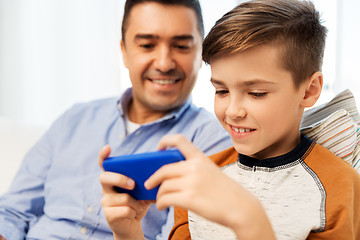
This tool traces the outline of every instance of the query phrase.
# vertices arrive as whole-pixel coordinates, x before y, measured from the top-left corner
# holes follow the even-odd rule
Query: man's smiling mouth
[[[151,79],[149,80],[157,84],[161,85],[165,85],[174,84],[178,81],[180,80],[172,79]]]

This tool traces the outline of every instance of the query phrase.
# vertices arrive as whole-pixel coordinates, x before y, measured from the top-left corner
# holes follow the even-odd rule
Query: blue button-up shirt
[[[105,219],[100,202],[102,194],[99,178],[101,170],[98,164],[98,152],[104,145],[109,144],[112,149],[112,155],[119,155],[155,151],[158,142],[164,134],[182,133],[198,147],[207,154],[218,152],[232,145],[230,138],[213,115],[192,105],[190,99],[184,104],[160,119],[140,126],[135,132],[127,135],[126,130],[124,113],[132,96],[129,88],[120,100],[113,98],[94,101],[75,105],[58,119],[32,149],[27,154],[8,192],[0,198],[0,231],[8,240],[19,239],[113,239],[112,233]],[[144,234],[147,239],[166,239],[173,224],[172,210],[158,211],[153,204],[142,221]]]

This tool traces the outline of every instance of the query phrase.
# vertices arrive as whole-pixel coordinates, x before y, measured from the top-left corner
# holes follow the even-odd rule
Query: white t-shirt
[[[129,120],[128,116],[126,114],[125,120],[126,118],[126,127],[127,133],[128,135],[136,131],[141,125],[133,122]]]

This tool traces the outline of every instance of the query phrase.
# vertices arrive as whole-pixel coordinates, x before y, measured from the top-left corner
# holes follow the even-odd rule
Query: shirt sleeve
[[[44,201],[44,186],[47,174],[51,165],[53,148],[53,143],[56,138],[60,136],[61,119],[58,119],[53,125],[30,150],[25,156],[17,173],[7,193],[0,197],[0,233],[8,239],[24,239],[31,223],[36,221],[39,216],[43,215]]]
[[[175,207],[174,209],[175,221],[174,225],[171,231],[168,239],[171,240],[184,240],[191,239],[190,233],[188,225],[188,214],[187,210],[180,208]]]
[[[324,187],[326,193],[325,212],[325,226],[323,231],[310,233],[307,239],[311,240],[320,239],[324,240],[325,239],[360,239],[360,175],[354,170],[350,164],[338,158],[323,147],[319,145],[316,145],[318,151],[313,151],[312,154],[317,154],[312,157],[308,164],[316,173]],[[325,150],[328,155],[324,155]]]
[[[171,206],[168,210],[167,220],[165,224],[162,226],[161,233],[156,236],[156,240],[163,240],[167,239],[170,232],[173,226],[174,222],[174,208],[172,207]]]
[[[337,181],[341,183],[334,189],[329,186],[328,193],[332,195],[331,202],[329,199],[326,203],[326,223],[324,231],[316,233],[309,234],[307,240],[328,239],[330,240],[335,239],[360,239],[360,176],[355,176],[356,172],[353,176],[344,174],[341,179],[337,177]]]

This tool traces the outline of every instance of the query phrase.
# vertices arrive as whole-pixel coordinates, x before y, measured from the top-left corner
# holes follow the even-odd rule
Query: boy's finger
[[[173,191],[175,192],[170,192],[161,196],[161,197],[157,199],[156,204],[157,209],[159,210],[163,210],[172,206],[175,206],[181,208],[186,209],[190,206],[191,202],[192,201],[188,198],[186,196],[185,198],[183,193],[179,191]]]
[[[178,177],[182,174],[184,166],[186,168],[184,165],[186,165],[185,162],[178,162],[176,163],[169,164],[163,166],[147,179],[144,184],[145,188],[150,189],[152,189],[160,184],[167,179],[172,178]]]
[[[165,135],[160,141],[158,145],[158,149],[165,149],[170,147],[174,147],[178,149],[183,155],[185,159],[196,158],[196,156],[202,156],[203,154],[193,143],[186,139],[184,135],[178,134],[174,134],[172,135]]]

